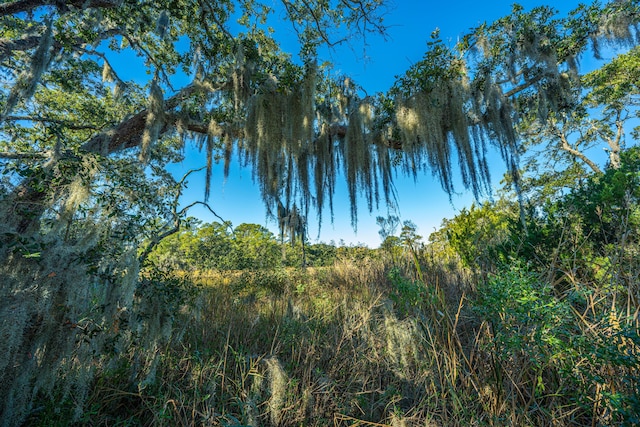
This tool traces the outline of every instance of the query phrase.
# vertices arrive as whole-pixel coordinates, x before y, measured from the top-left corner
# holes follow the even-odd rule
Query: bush
[[[557,405],[575,406],[577,419],[583,418],[585,424],[592,420],[611,425],[636,425],[640,411],[638,404],[638,359],[640,344],[637,328],[630,318],[625,318],[613,308],[598,313],[595,305],[581,307],[588,295],[567,294],[568,298],[557,295],[553,286],[540,278],[521,263],[514,262],[480,287],[474,303],[475,312],[489,325],[492,337],[485,349],[494,359],[492,368],[496,389],[500,391],[505,399],[514,400],[517,407],[526,408],[534,404],[548,409]],[[579,313],[582,312],[592,312],[592,318]]]

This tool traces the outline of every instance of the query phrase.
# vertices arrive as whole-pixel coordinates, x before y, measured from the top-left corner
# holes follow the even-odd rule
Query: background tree
[[[605,168],[600,158],[603,149],[608,155],[608,163],[605,167],[616,169],[620,167],[620,155],[627,145],[629,129],[638,117],[639,52],[637,47],[617,56],[601,67],[581,76],[580,93],[574,106],[569,110],[551,114],[545,122],[535,121],[531,122],[523,121],[519,127],[523,142],[522,147],[526,154],[523,166],[524,190],[529,197],[535,193],[542,197],[557,196],[568,189],[573,188],[578,180],[583,180],[591,174],[603,174]],[[543,191],[533,191],[534,186]]]
[[[414,262],[419,280],[423,281],[422,271],[419,260],[421,256],[422,242],[422,236],[417,234],[417,226],[410,220],[403,221],[403,226],[400,234],[399,239],[406,252],[410,255]]]
[[[335,263],[336,259],[337,249],[334,244],[320,243],[314,243],[316,244],[309,245],[307,249],[307,258],[309,266],[320,267],[326,267],[331,266]]]
[[[232,247],[234,262],[233,264],[235,269],[256,269],[273,268],[279,265],[281,258],[281,250],[273,234],[263,226],[252,224],[241,224],[233,230],[232,237]]]
[[[393,263],[397,262],[400,255],[401,247],[401,242],[399,237],[395,236],[396,230],[400,223],[399,217],[394,215],[390,215],[386,218],[379,216],[376,218],[376,222],[380,229],[378,232],[382,241],[380,248],[389,254]]]
[[[381,228],[378,232],[382,241],[383,241],[388,237],[394,235],[400,223],[399,217],[394,215],[390,215],[385,218],[381,216],[376,217],[376,224]]]

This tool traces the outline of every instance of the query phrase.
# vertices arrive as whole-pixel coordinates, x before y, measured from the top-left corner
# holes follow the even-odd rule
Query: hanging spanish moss
[[[408,173],[415,173],[424,168],[423,161],[425,157],[429,167],[440,181],[445,191],[452,195],[454,188],[451,160],[453,156],[452,147],[456,148],[459,168],[465,187],[471,188],[476,196],[482,193],[483,188],[489,183],[489,172],[486,166],[485,151],[486,139],[491,127],[501,116],[499,111],[502,105],[494,105],[498,110],[491,110],[488,106],[471,103],[471,90],[465,77],[453,79],[441,79],[430,87],[399,100],[396,116],[396,121],[401,133],[408,162],[404,165]]]
[[[598,31],[592,33],[590,38],[594,55],[597,59],[602,59],[601,52],[601,41],[604,40],[605,44],[615,46],[631,47],[637,44],[640,33],[640,29],[637,22],[638,18],[634,12],[630,13],[625,9],[630,7],[628,1],[622,0],[615,0],[604,9],[600,16],[598,26]]]
[[[27,102],[33,95],[44,71],[46,70],[51,58],[51,47],[54,39],[51,21],[48,21],[43,34],[41,35],[39,43],[32,57],[29,69],[22,72],[18,75],[17,79],[8,96],[5,105],[4,110],[0,116],[0,122],[13,111],[19,101]]]
[[[271,75],[252,88],[238,84],[249,79],[239,65],[234,75],[234,107],[246,113],[243,126],[244,134],[238,144],[242,157],[251,164],[269,213],[275,216],[280,203],[290,209],[295,202],[303,216],[313,207],[321,219],[324,206],[328,204],[332,215],[336,176],[344,172],[351,208],[350,215],[355,228],[357,217],[357,198],[362,195],[370,210],[383,198],[388,203],[393,200],[392,172],[397,165],[410,177],[429,170],[437,177],[445,191],[453,195],[455,176],[459,173],[463,185],[479,197],[489,191],[490,177],[487,155],[489,143],[499,150],[516,185],[519,189],[517,124],[526,114],[528,119],[543,121],[572,107],[580,92],[577,51],[561,48],[556,41],[558,29],[549,17],[553,15],[547,7],[532,10],[532,22],[543,22],[542,26],[504,19],[487,31],[475,33],[473,46],[478,58],[472,71],[466,54],[447,48],[439,39],[433,42],[434,49],[422,63],[400,80],[400,89],[389,93],[392,105],[381,106],[379,98],[359,97],[360,89],[347,77],[338,82],[322,80],[323,96],[315,96],[317,70],[314,64],[307,64],[303,77],[283,83]],[[611,16],[603,18],[597,38],[616,40],[623,43],[635,34],[632,24],[636,20],[614,6],[609,9]],[[227,142],[225,149],[226,164],[232,151],[232,143]],[[244,57],[240,49],[236,54],[237,64],[243,64]],[[237,101],[252,91],[245,104]],[[401,154],[393,154],[388,147],[401,150]],[[383,109],[389,119],[379,120]],[[496,44],[501,55],[496,56]]]
[[[335,191],[337,168],[335,157],[335,148],[334,137],[331,132],[330,126],[327,122],[320,125],[320,130],[313,146],[313,154],[312,158],[316,161],[312,164],[314,171],[314,191],[316,195],[316,203],[319,208],[318,215],[321,223],[322,215],[322,211],[325,201],[325,194],[328,198],[328,203],[329,211],[333,214],[333,195]]]
[[[280,203],[277,209],[277,218],[282,237],[289,236],[292,245],[299,239],[304,244],[306,237],[306,220],[294,202],[291,208],[286,207]]]
[[[148,162],[151,147],[157,140],[164,123],[164,105],[163,92],[159,85],[156,76],[153,80],[151,84],[149,96],[148,110],[145,127],[142,136],[139,159],[144,163]]]
[[[235,53],[233,66],[230,78],[232,86],[232,94],[234,105],[234,111],[239,113],[243,109],[245,101],[250,97],[251,83],[251,77],[254,71],[254,64],[246,58],[242,42],[239,42]]]
[[[357,97],[357,88],[348,78],[333,87],[333,101],[315,108],[316,66],[312,63],[306,67],[304,76],[299,83],[289,87],[283,87],[273,78],[266,81],[257,93],[249,100],[243,147],[247,161],[252,164],[255,177],[259,184],[265,201],[270,213],[275,215],[280,205],[290,210],[295,203],[302,216],[306,217],[313,206],[320,219],[327,200],[332,214],[336,178],[342,167],[345,175],[351,208],[352,225],[356,228],[357,216],[357,197],[363,193],[370,210],[380,202],[379,177],[382,177],[384,195],[388,201],[391,194],[391,165],[387,146],[381,143],[379,149],[374,149],[376,133],[374,122],[376,111],[373,99]]]
[[[308,212],[312,197],[311,190],[311,175],[309,167],[315,139],[315,99],[316,69],[315,64],[309,64],[300,84],[290,88],[284,88],[272,77],[265,82],[257,93],[248,101],[245,131],[244,155],[254,167],[254,174],[259,184],[267,206],[274,211],[282,201],[289,207],[295,198],[302,201],[304,212]]]
[[[373,108],[367,99],[361,101],[351,98],[349,105],[348,124],[345,137],[341,146],[342,155],[344,156],[345,172],[351,208],[351,224],[356,230],[357,220],[357,197],[363,191],[370,211],[374,202],[378,202],[375,191],[377,184],[374,180],[374,173],[373,168],[375,163],[373,157],[374,152],[370,149],[371,143],[371,126],[373,122]]]
[[[32,413],[42,410],[41,401],[53,398],[72,403],[74,412],[70,423],[77,422],[86,410],[86,400],[94,383],[96,372],[117,371],[122,356],[126,355],[136,362],[130,368],[131,384],[141,389],[153,382],[157,361],[161,348],[170,339],[178,339],[182,332],[174,329],[172,320],[177,309],[166,304],[179,289],[165,289],[152,270],[140,275],[137,244],[129,235],[141,236],[146,220],[122,213],[135,211],[147,192],[157,201],[165,188],[154,188],[150,182],[141,195],[122,187],[118,194],[111,194],[109,181],[119,179],[117,170],[101,167],[89,157],[81,160],[84,180],[75,179],[61,191],[60,200],[45,213],[40,233],[30,236],[16,236],[7,224],[0,224],[0,233],[12,243],[0,246],[0,257],[3,261],[0,291],[0,393],[0,425],[22,425]],[[133,172],[129,163],[122,172],[128,177]],[[145,176],[144,166],[140,165],[137,176]],[[157,212],[161,211],[157,205],[149,207]],[[104,189],[96,188],[96,183],[103,183]]]
[[[155,31],[159,38],[163,38],[166,36],[168,28],[169,28],[170,20],[169,16],[166,10],[162,10],[157,19]]]
[[[108,83],[113,82],[113,71],[108,61],[105,60],[103,63],[102,74],[102,81]]]

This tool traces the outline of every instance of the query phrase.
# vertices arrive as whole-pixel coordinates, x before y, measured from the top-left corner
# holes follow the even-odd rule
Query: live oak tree
[[[322,3],[284,2],[284,12],[300,32],[302,66],[283,55],[265,27],[267,8],[251,1],[238,13],[248,32],[232,34],[227,21],[232,13],[232,3],[132,6],[125,3],[104,2],[48,6],[49,13],[33,14],[41,4],[34,2],[14,2],[3,8],[8,30],[2,48],[9,76],[2,116],[7,137],[11,142],[2,157],[32,166],[22,174],[33,174],[13,188],[9,203],[20,208],[12,211],[7,224],[20,233],[37,229],[45,209],[56,203],[63,204],[64,195],[38,190],[63,175],[56,170],[71,159],[135,152],[141,164],[166,162],[166,155],[152,155],[160,138],[196,139],[207,155],[206,194],[210,183],[211,164],[217,154],[228,162],[235,146],[253,167],[268,209],[275,216],[296,204],[304,216],[313,204],[320,216],[327,200],[330,208],[340,163],[344,169],[352,205],[352,221],[356,225],[355,195],[364,191],[370,208],[380,201],[379,182],[386,200],[392,199],[390,146],[403,149],[405,171],[413,174],[427,166],[439,178],[446,192],[454,191],[451,162],[457,158],[464,185],[480,196],[489,184],[487,144],[498,146],[516,179],[519,141],[515,126],[524,121],[546,125],[572,110],[580,88],[576,62],[590,42],[599,48],[605,42],[626,46],[635,42],[631,27],[637,15],[635,1],[617,1],[605,6],[580,7],[567,18],[555,18],[553,9],[542,7],[526,13],[517,6],[509,17],[477,28],[452,49],[435,36],[425,57],[400,78],[388,95],[360,98],[358,86],[348,79],[338,82],[327,79],[315,62],[315,48],[321,43],[341,43],[341,33],[333,40],[330,27],[340,24],[366,31],[384,32],[374,3],[338,2],[335,10]],[[110,58],[130,48],[145,58],[149,79],[144,89],[124,80]],[[176,87],[176,70],[194,79],[182,88]],[[66,177],[52,188],[68,188],[74,179]],[[34,15],[26,20],[18,13]],[[84,101],[93,98],[95,106]]]
[[[284,176],[282,168],[294,169],[265,144],[300,143],[301,136],[308,144],[313,132],[313,106],[316,74],[313,57],[317,44],[341,42],[333,37],[334,26],[343,29],[336,37],[343,37],[351,31],[383,32],[375,1],[336,2],[335,6],[320,2],[284,2],[285,12],[301,35],[303,65],[297,65],[282,53],[264,25],[269,8],[256,2],[243,2],[242,6],[229,2],[190,2],[186,4],[107,2],[60,5],[34,2],[15,2],[4,6],[3,59],[9,78],[5,83],[5,101],[1,115],[7,140],[19,139],[20,143],[7,146],[2,158],[30,160],[40,175],[36,178],[23,180],[13,192],[12,204],[22,206],[10,223],[20,233],[36,229],[45,207],[61,200],[49,191],[39,191],[38,186],[62,175],[56,170],[60,162],[76,157],[103,156],[134,152],[142,164],[166,159],[152,152],[161,148],[155,143],[163,137],[195,138],[206,150],[209,179],[215,149],[224,147],[223,154],[228,161],[234,143],[241,139],[247,143],[242,149],[259,170],[258,175],[266,197],[274,197],[268,190]],[[142,57],[149,78],[144,88],[126,81],[114,60],[120,53],[132,51]],[[176,73],[184,73],[192,82],[182,87],[176,87]],[[245,30],[234,34],[233,16]],[[265,176],[272,165],[279,165],[274,170],[283,176]],[[306,129],[302,129],[300,119],[306,120]],[[277,123],[285,118],[291,123]],[[305,196],[309,190],[302,185]]]
[[[135,342],[147,351],[131,376],[141,388],[154,381],[154,355],[171,330],[170,298],[153,270],[139,276],[139,269],[160,239],[178,231],[189,209],[178,209],[182,189],[195,173],[176,180],[164,166],[181,158],[183,145],[194,141],[205,155],[205,205],[214,161],[228,162],[235,153],[252,167],[268,210],[290,234],[304,237],[307,212],[332,207],[338,172],[345,173],[354,227],[357,221],[356,198],[362,193],[370,206],[393,200],[393,166],[411,174],[430,169],[449,193],[454,191],[454,170],[460,171],[464,185],[479,196],[489,187],[488,146],[499,149],[517,185],[521,144],[518,126],[534,124],[552,130],[560,117],[569,119],[582,94],[577,60],[591,48],[630,47],[635,45],[638,1],[626,0],[580,7],[566,18],[557,18],[553,9],[541,7],[527,13],[517,6],[510,16],[475,29],[453,48],[439,39],[436,31],[423,60],[411,67],[386,94],[368,96],[353,80],[332,78],[318,55],[319,48],[347,42],[352,35],[384,34],[382,0],[282,0],[276,13],[297,31],[301,51],[295,58],[281,51],[270,25],[270,3],[257,1],[201,0],[143,2],[124,0],[56,1],[18,0],[0,4],[0,158],[4,174],[0,189],[0,258],[2,277],[0,320],[8,338],[0,343],[0,394],[6,397],[0,407],[5,423],[19,423],[28,415],[38,394],[57,390],[62,397],[74,392],[79,414],[97,363],[86,363],[100,354],[105,365]],[[597,93],[617,70],[604,71],[581,83],[594,86],[592,101],[616,110],[616,94]],[[135,63],[140,75],[128,76],[128,63]],[[612,135],[603,126],[599,135]]]
[[[602,67],[580,76],[580,92],[571,109],[550,114],[544,122],[523,120],[518,127],[525,156],[522,167],[525,175],[524,189],[529,196],[537,193],[537,198],[557,195],[568,188],[572,188],[578,180],[583,180],[593,174],[602,176],[605,171],[598,158],[604,157],[600,153],[606,152],[607,168],[616,169],[620,167],[621,152],[634,144],[632,131],[629,139],[631,127],[637,127],[638,115],[639,50],[635,47],[629,51],[616,56]]]
[[[321,80],[315,53],[319,46],[342,43],[355,34],[383,34],[381,1],[372,0],[326,1],[283,1],[277,13],[299,32],[300,61],[281,51],[266,21],[270,11],[268,3],[223,1],[147,2],[116,0],[54,2],[18,0],[0,5],[0,123],[3,176],[0,207],[2,282],[0,316],[3,333],[0,361],[0,384],[2,424],[22,424],[39,396],[55,392],[58,399],[73,395],[79,417],[97,366],[107,367],[135,343],[142,357],[131,375],[141,389],[153,382],[158,347],[170,337],[176,298],[174,280],[153,269],[138,277],[139,267],[158,240],[178,230],[189,210],[177,206],[187,176],[177,180],[164,169],[167,163],[181,159],[183,144],[193,140],[206,153],[206,183],[210,182],[211,164],[218,155],[228,162],[234,146],[254,167],[263,189],[284,188],[285,168],[291,171],[292,152],[299,156],[314,134],[313,102],[316,82]],[[275,202],[275,190],[264,196]],[[338,101],[326,105],[337,112]],[[137,75],[128,74],[134,63]],[[268,177],[267,170],[282,174]],[[292,172],[289,181],[300,179]],[[282,131],[281,140],[272,132]]]
[[[580,6],[566,17],[559,18],[554,8],[541,6],[528,12],[516,4],[511,14],[490,24],[484,24],[474,29],[452,48],[443,43],[436,32],[423,61],[416,64],[399,80],[393,90],[395,104],[395,123],[400,131],[401,143],[406,147],[429,147],[424,154],[426,162],[440,179],[445,190],[453,192],[452,154],[454,146],[464,185],[479,194],[489,182],[489,168],[485,157],[487,145],[493,145],[499,149],[507,165],[509,176],[520,195],[520,154],[543,145],[542,155],[550,159],[561,155],[583,162],[596,172],[600,172],[595,162],[589,158],[585,150],[597,140],[606,142],[610,149],[611,164],[614,168],[618,161],[624,121],[635,116],[634,110],[635,80],[634,51],[621,56],[599,70],[586,75],[580,75],[579,62],[606,49],[610,53],[635,46],[637,36],[638,2],[615,1],[605,5]],[[407,165],[420,165],[423,158],[416,155]],[[604,111],[600,120],[592,116],[593,109]]]

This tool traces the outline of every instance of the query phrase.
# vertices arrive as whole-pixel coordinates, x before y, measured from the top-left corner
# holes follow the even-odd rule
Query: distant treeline
[[[304,244],[299,240],[293,242],[287,239],[278,238],[264,226],[244,223],[235,227],[229,222],[200,223],[196,220],[191,220],[191,226],[163,240],[150,256],[150,261],[159,266],[173,269],[197,271],[208,270],[245,270],[306,266],[319,267],[332,265],[340,257],[357,258],[372,255],[377,251],[362,245],[350,245],[327,243]]]

